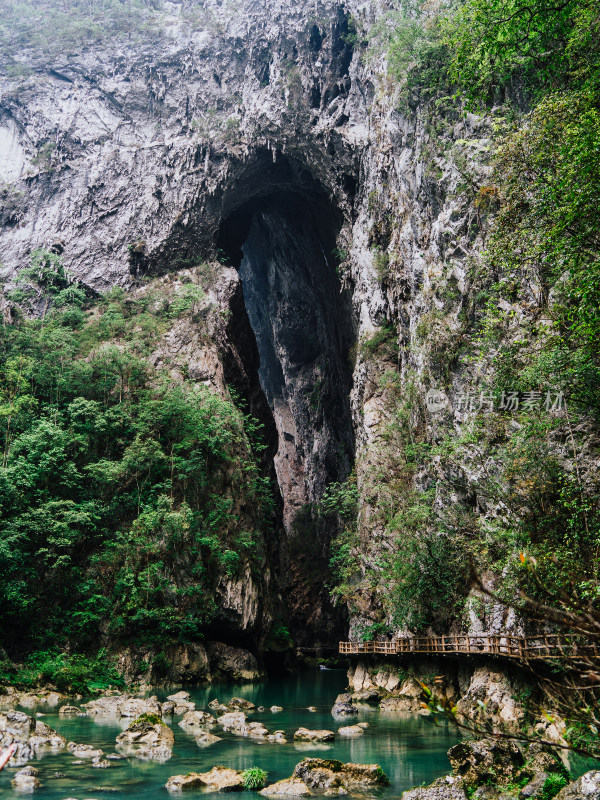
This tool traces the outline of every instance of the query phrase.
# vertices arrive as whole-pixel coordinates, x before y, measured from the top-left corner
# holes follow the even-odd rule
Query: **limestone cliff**
[[[452,399],[469,390],[482,374],[457,357],[469,333],[481,249],[486,235],[486,211],[474,201],[478,187],[485,182],[492,121],[409,92],[402,103],[387,78],[384,56],[367,52],[363,33],[389,5],[328,0],[245,0],[232,4],[207,0],[192,13],[186,4],[166,1],[159,22],[132,42],[122,38],[45,56],[32,48],[12,55],[0,78],[0,254],[7,283],[39,246],[58,252],[72,276],[100,294],[116,284],[134,292],[141,281],[205,262],[222,263],[213,286],[227,317],[210,347],[201,349],[189,324],[171,329],[168,344],[191,378],[226,394],[233,385],[265,427],[281,496],[281,527],[265,570],[278,578],[255,589],[252,580],[218,588],[223,626],[231,619],[239,632],[268,631],[273,617],[269,585],[282,587],[299,641],[334,640],[346,633],[349,610],[352,635],[378,623],[399,631],[409,623],[394,616],[385,600],[391,589],[380,566],[402,535],[403,521],[392,535],[383,519],[393,497],[430,492],[438,476],[454,468],[434,459],[404,477],[405,430],[417,431],[417,441],[462,434],[472,418],[455,403],[432,411],[424,406],[428,389],[445,390]],[[336,528],[313,511],[328,483],[345,480],[355,467],[362,506],[352,552],[354,574],[335,605],[328,598],[330,544]],[[502,517],[503,509],[467,485],[481,475],[478,453],[464,449],[458,490],[434,497],[434,506],[463,506],[472,517]],[[500,614],[482,622],[473,599],[470,619],[451,612],[438,624],[498,628],[513,624]],[[406,425],[389,434],[401,404]],[[425,610],[420,627],[432,621]]]

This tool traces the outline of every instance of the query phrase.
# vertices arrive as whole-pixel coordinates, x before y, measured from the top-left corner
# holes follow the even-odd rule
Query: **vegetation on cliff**
[[[471,110],[488,115],[494,126],[488,181],[470,172],[468,160],[456,161],[477,212],[478,226],[487,240],[484,254],[467,261],[466,290],[459,292],[445,278],[434,285],[430,311],[424,312],[399,369],[392,354],[379,355],[378,390],[388,425],[366,455],[359,485],[370,515],[364,529],[380,526],[393,546],[376,557],[363,537],[342,535],[336,559],[337,591],[356,612],[361,594],[379,597],[381,616],[365,628],[364,636],[399,629],[443,631],[464,613],[471,561],[479,571],[503,576],[501,592],[511,601],[519,587],[535,593],[568,587],[592,604],[597,600],[600,530],[600,491],[591,451],[597,438],[600,379],[600,223],[597,212],[600,202],[600,8],[597,2],[530,3],[507,0],[467,0],[456,7],[388,13],[371,29],[368,59],[385,53],[395,99],[405,113],[416,108],[429,119],[432,141],[447,150],[453,122]],[[433,413],[425,406],[422,388],[445,392],[447,403]],[[536,583],[517,557],[520,552],[539,560]],[[451,404],[464,415],[458,429],[450,411]],[[388,265],[381,280],[393,285],[395,273]],[[386,264],[401,262],[400,254],[385,252]],[[380,218],[374,197],[371,215]],[[363,347],[365,359],[375,357]]]
[[[258,423],[238,409],[234,402],[186,379],[174,381],[168,364],[153,368],[148,358],[172,323],[193,314],[204,293],[191,281],[169,295],[147,291],[133,299],[117,288],[95,302],[86,301],[80,286],[68,280],[58,256],[38,251],[11,297],[25,307],[35,305],[42,313],[36,318],[20,316],[0,329],[1,366],[0,445],[4,457],[0,469],[0,606],[0,637],[11,657],[64,646],[95,653],[100,639],[157,645],[197,640],[215,613],[214,581],[221,575],[236,576],[248,567],[259,570],[262,560],[263,535],[271,509],[270,490],[258,467],[262,450]],[[45,652],[43,663],[52,663],[53,655]]]

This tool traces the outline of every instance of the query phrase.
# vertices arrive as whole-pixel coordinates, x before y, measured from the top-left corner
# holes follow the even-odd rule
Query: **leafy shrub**
[[[265,786],[268,775],[267,772],[257,767],[252,767],[242,771],[242,779],[244,788],[248,790],[260,790]]]

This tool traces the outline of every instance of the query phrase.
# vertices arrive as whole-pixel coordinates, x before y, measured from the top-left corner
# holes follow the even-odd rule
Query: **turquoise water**
[[[207,709],[208,702],[216,697],[225,703],[233,696],[243,697],[265,707],[280,705],[284,710],[278,713],[266,712],[248,714],[250,720],[262,721],[270,731],[284,729],[288,737],[288,744],[263,743],[225,733],[216,726],[210,730],[224,739],[207,747],[198,747],[193,737],[178,727],[179,715],[170,722],[176,738],[172,758],[163,764],[143,762],[133,758],[112,762],[108,769],[93,768],[89,763],[75,764],[72,754],[47,755],[29,763],[39,768],[42,787],[34,793],[38,800],[103,798],[108,793],[147,800],[170,797],[163,787],[170,775],[207,771],[217,764],[241,770],[255,765],[269,772],[269,783],[290,776],[296,764],[305,757],[314,756],[363,763],[379,763],[390,778],[391,786],[383,793],[385,800],[391,800],[405,790],[423,782],[427,783],[450,771],[446,751],[458,740],[455,733],[444,727],[437,727],[421,716],[379,712],[375,707],[360,705],[359,716],[346,721],[335,721],[330,712],[334,699],[346,687],[346,675],[344,670],[321,670],[265,683],[188,689],[198,710]],[[57,710],[46,712],[41,718],[69,740],[98,746],[108,754],[114,752],[115,737],[130,721],[123,720],[123,724],[85,717],[59,717]],[[357,739],[338,739],[331,745],[292,742],[293,732],[300,727],[334,730],[357,721],[367,721],[370,727]],[[5,797],[16,796],[9,783],[14,770],[5,770],[0,776],[0,791]],[[161,699],[178,689],[157,693]],[[318,712],[308,712],[308,705],[317,706]],[[38,709],[21,709],[32,715]]]

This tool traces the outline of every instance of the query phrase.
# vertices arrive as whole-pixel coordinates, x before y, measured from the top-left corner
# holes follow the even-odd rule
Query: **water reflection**
[[[385,800],[391,800],[407,789],[446,774],[449,768],[446,751],[457,739],[454,732],[444,727],[436,727],[422,717],[391,712],[381,713],[370,705],[360,704],[358,718],[336,720],[331,716],[330,709],[337,694],[345,688],[346,678],[344,671],[319,671],[261,684],[203,687],[190,691],[198,709],[206,709],[209,701],[216,698],[226,702],[231,696],[240,696],[266,708],[265,712],[253,712],[250,719],[262,722],[271,732],[283,729],[289,742],[284,745],[238,737],[215,728],[211,729],[223,739],[207,747],[199,747],[192,735],[178,726],[179,716],[164,719],[172,727],[175,737],[173,757],[164,764],[145,762],[132,758],[110,762],[110,768],[96,769],[88,762],[74,765],[71,753],[43,756],[37,762],[43,787],[36,792],[37,800],[62,800],[68,797],[98,797],[107,792],[125,794],[133,800],[164,800],[167,796],[163,787],[169,776],[194,771],[206,771],[217,765],[239,769],[257,766],[269,771],[269,782],[288,777],[300,759],[311,755],[361,763],[379,763],[391,779],[391,786],[385,793]],[[107,718],[60,717],[56,710],[44,706],[44,720],[69,740],[101,747],[106,755],[115,752],[115,737],[130,721]],[[293,732],[300,727],[334,730],[361,721],[370,723],[363,735],[355,739],[338,737],[333,744],[293,742]],[[14,771],[0,773],[0,792],[17,797],[9,784]],[[281,712],[273,713],[268,709],[275,704],[284,707]],[[161,700],[175,690],[158,693]],[[316,706],[316,712],[308,711],[308,706]]]

